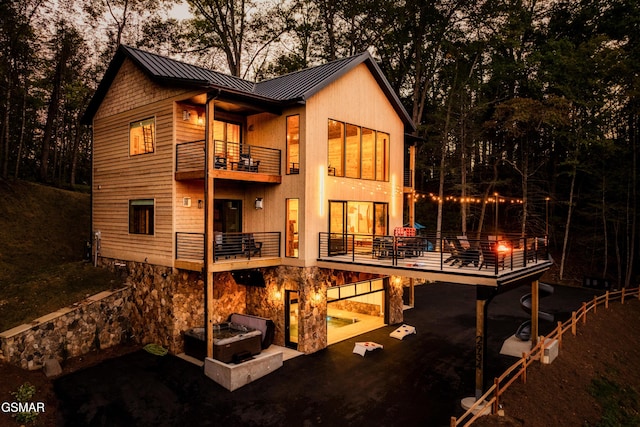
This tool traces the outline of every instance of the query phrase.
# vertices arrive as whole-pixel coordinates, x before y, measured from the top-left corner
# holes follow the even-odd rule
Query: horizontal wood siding
[[[174,175],[175,140],[174,133],[174,118],[176,101],[188,98],[194,94],[179,90],[165,88],[153,83],[127,59],[121,68],[94,119],[93,230],[101,232],[100,254],[106,257],[172,266],[174,261],[174,214],[176,198]],[[129,126],[132,121],[155,117],[155,153],[129,156]],[[154,235],[129,234],[129,200],[154,198]]]

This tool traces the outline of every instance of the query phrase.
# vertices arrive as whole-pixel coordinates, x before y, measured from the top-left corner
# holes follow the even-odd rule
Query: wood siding
[[[112,258],[145,262],[172,267],[174,258],[174,215],[176,196],[174,186],[174,102],[192,95],[183,91],[162,87],[153,83],[127,59],[121,68],[94,119],[93,128],[94,135],[93,194],[93,230],[101,232],[100,255]],[[134,156],[129,156],[129,126],[132,121],[155,117],[155,152]],[[150,199],[155,200],[154,215],[154,235],[129,234],[129,200]]]
[[[305,237],[304,247],[308,265],[317,256],[318,249],[318,233],[328,231],[328,200],[376,201],[389,203],[389,227],[391,232],[395,226],[402,226],[402,192],[404,133],[404,125],[366,66],[361,64],[306,101],[306,112],[305,147],[301,155],[307,171],[304,193],[308,195],[301,215],[304,219],[304,227],[299,230]],[[328,176],[327,171],[328,119],[332,119],[390,134],[390,181],[386,182]],[[325,190],[320,194],[322,181]]]

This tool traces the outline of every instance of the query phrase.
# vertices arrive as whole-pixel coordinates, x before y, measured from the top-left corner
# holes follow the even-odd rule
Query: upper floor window
[[[341,177],[344,176],[344,130],[345,126],[344,123],[330,119],[328,125],[328,169],[329,175],[337,176]]]
[[[155,118],[148,118],[143,120],[130,123],[129,140],[129,152],[130,156],[142,154],[153,153],[155,150]]]
[[[154,199],[141,199],[139,200],[129,200],[129,233],[134,234],[139,234],[154,235]]]
[[[299,174],[300,166],[299,139],[300,141],[300,116],[298,115],[287,116],[286,127],[287,157],[287,174]]]
[[[334,176],[382,181],[389,181],[389,133],[382,132],[330,119],[328,125],[328,174]]]

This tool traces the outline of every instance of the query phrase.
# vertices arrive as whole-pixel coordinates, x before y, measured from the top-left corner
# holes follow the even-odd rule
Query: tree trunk
[[[602,181],[602,215],[603,229],[604,261],[602,276],[604,278],[606,277],[608,268],[608,238],[607,221],[606,198],[606,178],[603,172]]]
[[[11,67],[9,67],[7,78],[7,85],[5,101],[5,109],[2,128],[3,129],[2,136],[2,170],[1,174],[2,178],[7,179],[8,175],[9,164],[10,140],[9,141],[10,133],[9,129],[10,121],[11,102],[12,82],[12,74]]]
[[[563,241],[563,246],[560,265],[559,275],[559,279],[563,281],[564,273],[564,267],[567,255],[567,249],[569,237],[569,233],[573,207],[574,190],[577,172],[577,162],[578,161],[574,162],[571,182],[570,191],[569,204],[566,223],[565,226],[565,233]]]
[[[40,179],[43,183],[48,181],[48,173],[49,159],[52,141],[58,114],[58,110],[62,87],[62,77],[66,69],[66,64],[70,51],[70,47],[67,41],[63,40],[60,52],[59,53],[54,76],[52,92],[48,108],[47,117],[43,136],[42,145],[40,169]]]
[[[630,218],[630,231],[628,235],[629,244],[625,280],[625,287],[631,286],[631,280],[634,269],[637,214],[637,154],[636,150],[637,128],[638,123],[635,114],[632,119],[631,134],[632,161],[631,182],[631,195]]]
[[[19,178],[19,170],[21,162],[23,146],[24,146],[24,140],[26,128],[26,112],[27,96],[29,88],[28,82],[25,77],[24,92],[22,105],[21,118],[21,125],[16,160],[14,175],[15,180]]]

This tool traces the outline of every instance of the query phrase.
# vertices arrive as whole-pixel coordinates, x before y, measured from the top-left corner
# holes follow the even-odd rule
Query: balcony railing
[[[471,239],[453,234],[438,238],[434,235],[408,236],[379,236],[364,234],[322,233],[319,237],[319,260],[389,266],[446,272],[453,271],[497,276],[503,273],[527,267],[549,259],[547,241],[546,237],[494,236],[486,236],[480,239]]]
[[[214,260],[219,261],[233,259],[246,259],[270,257],[280,257],[280,232],[258,232],[236,233],[216,233],[214,235]],[[205,242],[203,233],[198,233],[176,232],[176,259],[196,261],[204,261]]]
[[[223,170],[249,172],[273,175],[281,175],[281,151],[273,148],[221,141],[214,141],[215,164],[214,168]],[[199,140],[176,145],[176,172],[205,171],[205,140]]]
[[[410,169],[406,169],[404,170],[403,179],[403,186],[406,187],[412,187],[413,185],[413,171]]]

